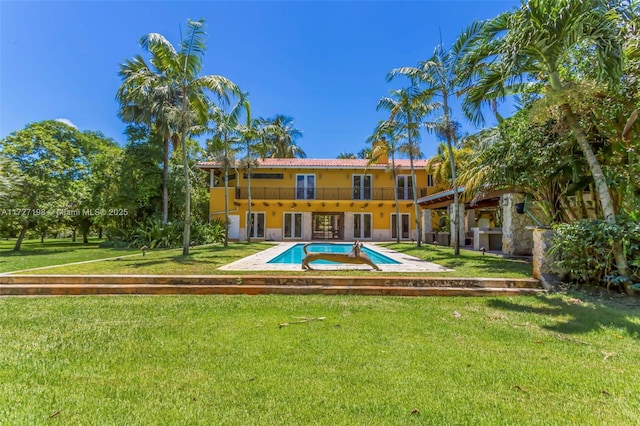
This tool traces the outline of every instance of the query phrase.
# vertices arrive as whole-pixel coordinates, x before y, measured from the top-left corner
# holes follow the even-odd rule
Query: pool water
[[[271,264],[275,263],[282,264],[301,264],[304,254],[303,248],[307,243],[301,243],[293,246],[281,254],[267,262]],[[308,252],[348,253],[352,250],[353,244],[336,244],[314,243],[307,248]],[[364,246],[363,250],[375,264],[397,264],[401,263]],[[320,260],[311,262],[314,264],[334,264],[335,262]]]

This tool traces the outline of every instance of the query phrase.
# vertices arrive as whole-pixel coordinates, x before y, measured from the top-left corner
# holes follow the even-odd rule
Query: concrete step
[[[243,285],[256,286],[347,286],[351,287],[362,286],[387,287],[413,287],[484,288],[508,288],[537,289],[541,288],[541,283],[534,279],[484,278],[416,277],[382,275],[362,276],[266,275],[187,275],[183,276],[155,275],[5,275],[0,277],[0,285],[15,285],[22,284],[45,285],[57,284],[74,285],[140,285],[201,286]]]
[[[487,287],[479,288],[457,287],[410,287],[361,285],[355,286],[303,285],[254,285],[248,284],[202,285],[130,284],[1,284],[0,289],[0,296],[32,296],[111,295],[123,294],[150,295],[210,295],[215,294],[234,295],[238,294],[253,295],[275,294],[286,295],[306,295],[313,294],[336,295],[378,295],[401,296],[505,296],[528,295],[542,293],[546,291],[539,288],[497,288]]]

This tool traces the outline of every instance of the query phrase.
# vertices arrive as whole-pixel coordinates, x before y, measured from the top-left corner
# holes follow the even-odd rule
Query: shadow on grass
[[[570,317],[565,320],[554,325],[546,325],[542,327],[548,330],[565,334],[582,334],[603,329],[607,327],[614,327],[624,329],[634,338],[640,339],[640,324],[632,321],[627,317],[640,318],[640,309],[632,309],[620,306],[610,306],[602,302],[585,302],[575,298],[541,296],[536,299],[547,305],[542,307],[529,306],[527,301],[498,299],[488,300],[488,305],[497,309],[515,312],[531,313],[554,317]]]
[[[481,255],[481,253],[467,250],[461,250],[459,256],[455,256],[452,248],[426,245],[420,247],[403,244],[393,244],[385,246],[392,250],[409,255],[453,269],[464,267],[471,267],[490,274],[493,271],[499,270],[504,272],[525,273],[531,273],[531,263],[522,259],[514,259],[506,258],[492,254]]]

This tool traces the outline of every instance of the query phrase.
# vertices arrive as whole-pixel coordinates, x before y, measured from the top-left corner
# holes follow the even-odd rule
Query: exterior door
[[[251,217],[247,214],[248,221],[247,222],[249,231],[249,235],[253,238],[264,238],[265,234],[265,225],[266,221],[264,212],[252,212]]]
[[[239,216],[237,215],[230,215],[229,218],[229,228],[228,233],[229,231],[228,237],[231,239],[239,239],[240,235],[240,225]]]
[[[410,235],[410,215],[405,213],[400,214],[401,220],[400,225],[401,239],[409,239]],[[397,219],[396,214],[391,214],[391,224],[392,238],[397,238]]]
[[[284,238],[301,239],[302,237],[302,213],[284,213],[284,225],[283,234]]]
[[[372,215],[369,213],[354,213],[353,218],[354,221],[353,226],[353,239],[370,239],[372,234]]]

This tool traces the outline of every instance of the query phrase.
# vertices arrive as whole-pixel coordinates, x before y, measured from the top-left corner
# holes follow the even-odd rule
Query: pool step
[[[219,276],[117,275],[0,275],[0,295],[88,295],[113,294],[325,294],[396,295],[400,296],[467,295],[471,296],[533,294],[544,291],[539,281],[532,279],[465,278],[362,276],[353,277],[319,276],[261,276],[256,275],[238,276],[223,275]]]

